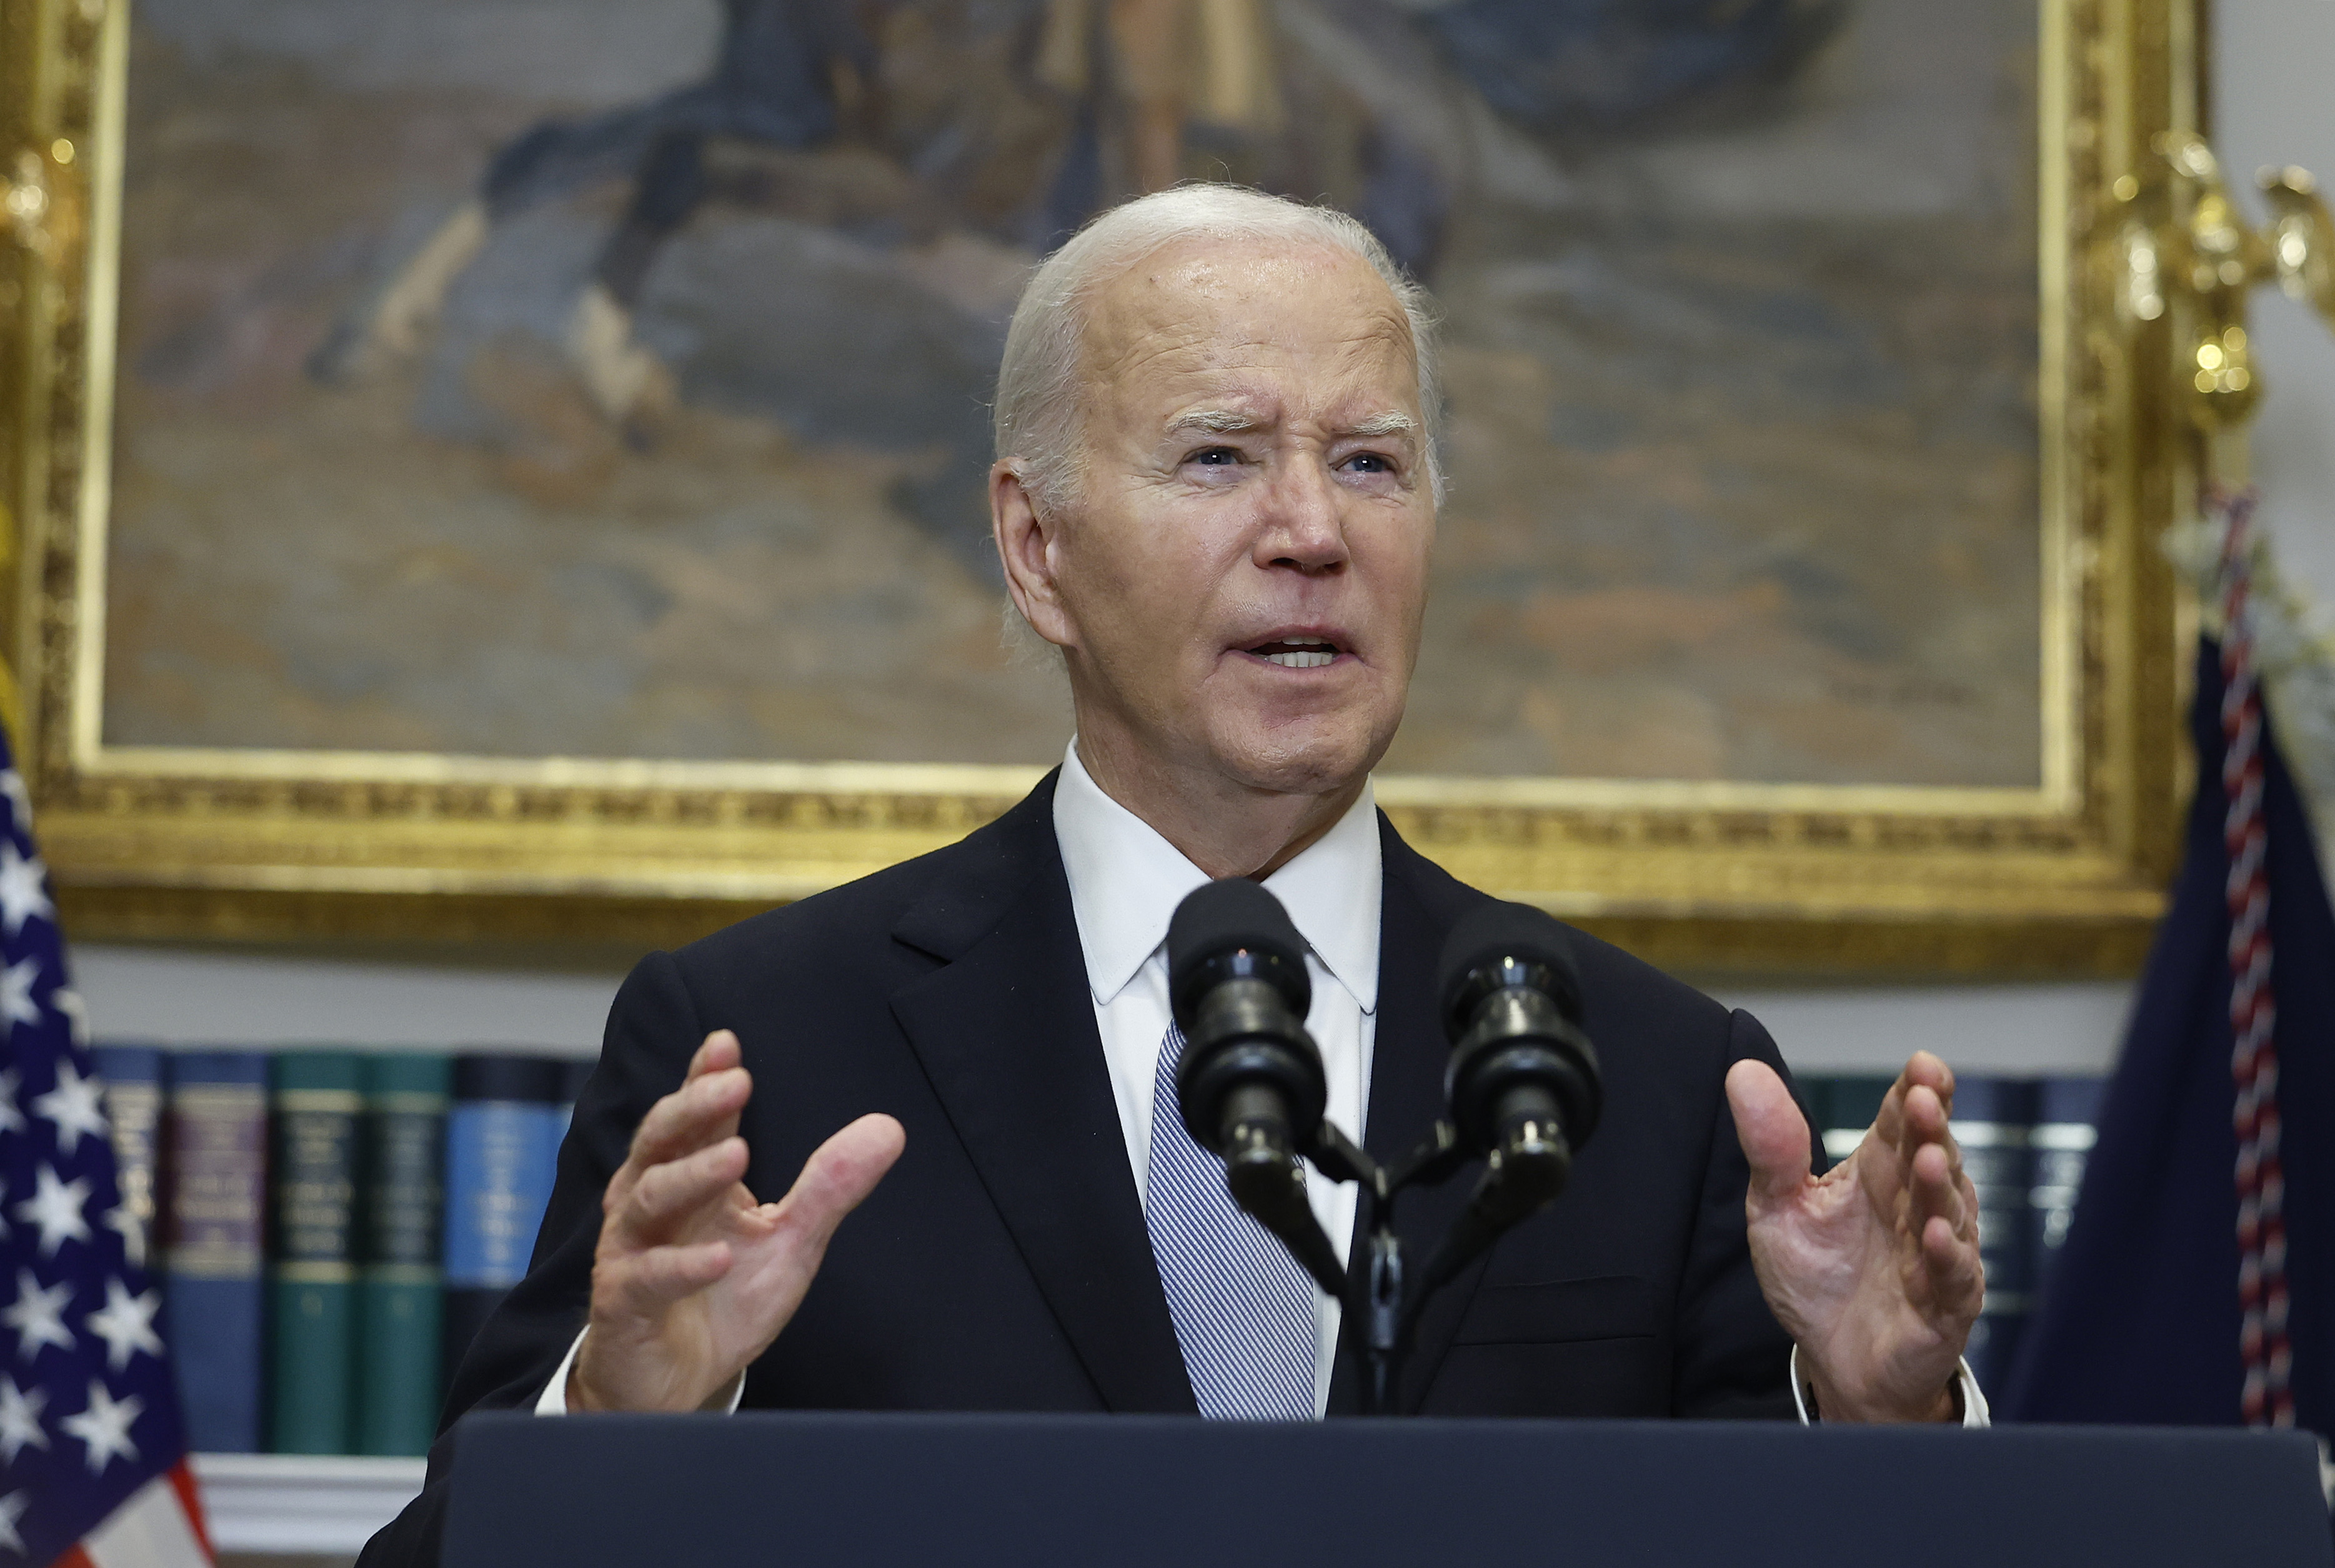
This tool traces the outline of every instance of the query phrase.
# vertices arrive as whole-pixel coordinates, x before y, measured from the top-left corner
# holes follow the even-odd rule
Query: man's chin
[[[1347,722],[1333,725],[1315,723],[1249,728],[1217,735],[1215,749],[1224,770],[1247,788],[1271,793],[1316,796],[1332,794],[1357,783],[1374,767],[1391,739],[1392,725],[1381,738],[1371,728]]]

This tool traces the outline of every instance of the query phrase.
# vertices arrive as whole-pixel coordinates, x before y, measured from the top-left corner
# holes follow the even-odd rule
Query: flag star
[[[0,1132],[19,1133],[25,1129],[26,1125],[17,1097],[21,1082],[21,1072],[12,1066],[0,1071]]]
[[[58,1058],[56,1087],[32,1101],[34,1112],[55,1125],[60,1151],[68,1157],[74,1152],[82,1133],[103,1139],[109,1127],[102,1107],[102,1082],[94,1077],[83,1079],[68,1058]]]
[[[153,1318],[161,1304],[159,1292],[150,1290],[136,1297],[130,1294],[123,1282],[117,1278],[106,1281],[107,1301],[104,1307],[87,1315],[84,1327],[107,1343],[109,1370],[118,1373],[126,1369],[134,1354],[141,1351],[158,1359],[163,1354],[163,1344],[151,1327]]]
[[[48,1399],[47,1390],[36,1385],[29,1393],[20,1389],[13,1377],[0,1377],[0,1461],[13,1465],[21,1450],[27,1445],[47,1450],[51,1445],[39,1418]]]
[[[0,1546],[13,1551],[21,1555],[27,1550],[16,1528],[17,1522],[30,1505],[31,1493],[27,1490],[20,1490],[0,1498]]]
[[[86,1002],[76,990],[61,984],[52,992],[49,1002],[50,1007],[67,1020],[73,1046],[77,1049],[87,1050],[90,1039]]]
[[[101,1474],[111,1458],[118,1457],[135,1463],[140,1455],[129,1437],[129,1429],[143,1412],[142,1399],[135,1395],[115,1401],[101,1379],[91,1379],[88,1409],[79,1414],[61,1418],[60,1428],[86,1445],[91,1473]]]
[[[122,1237],[125,1256],[131,1266],[142,1269],[146,1267],[146,1226],[126,1203],[119,1203],[101,1218],[101,1224]]]
[[[32,992],[39,978],[40,964],[37,957],[28,956],[0,971],[0,1036],[11,1034],[17,1024],[38,1025],[42,1019],[41,1008]]]
[[[32,1360],[44,1343],[70,1352],[78,1342],[63,1322],[63,1312],[74,1294],[70,1282],[62,1282],[45,1291],[40,1287],[31,1269],[18,1270],[19,1294],[14,1304],[0,1312],[0,1323],[15,1330],[19,1337],[19,1360]]]
[[[29,918],[53,919],[54,909],[45,887],[45,866],[37,855],[28,858],[20,854],[13,839],[0,841],[0,925],[10,937],[17,934]]]
[[[14,826],[18,832],[29,833],[32,826],[32,808],[28,789],[20,771],[13,767],[0,769],[0,798],[5,798],[13,809],[15,819]]]
[[[37,1191],[34,1196],[15,1205],[16,1217],[34,1222],[41,1230],[40,1248],[43,1257],[53,1256],[65,1240],[89,1242],[92,1235],[83,1212],[91,1192],[90,1182],[79,1176],[68,1183],[59,1179],[53,1166],[44,1164],[36,1174]]]

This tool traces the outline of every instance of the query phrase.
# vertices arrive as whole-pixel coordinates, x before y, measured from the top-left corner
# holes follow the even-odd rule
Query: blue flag
[[[2233,1069],[2231,875],[2220,651],[2209,641],[2201,645],[2192,724],[2199,767],[2184,864],[2144,977],[2065,1247],[1995,1412],[2001,1418],[2030,1421],[2233,1425],[2247,1421],[2248,1327],[2243,1299],[2237,1079]],[[2295,1425],[2335,1434],[2335,925],[2302,801],[2275,748],[2265,713],[2259,739],[2270,988],[2275,998],[2276,1103],[2280,1120],[2285,1313],[2257,1321],[2271,1347],[2281,1326],[2291,1358],[2281,1368]],[[2238,883],[2253,869],[2242,853]]]
[[[143,1226],[120,1197],[115,1157],[77,995],[71,990],[45,870],[33,842],[27,791],[0,738],[0,1563],[89,1563],[98,1568],[197,1568],[210,1563],[170,1370],[157,1320],[161,1296],[148,1268]]]

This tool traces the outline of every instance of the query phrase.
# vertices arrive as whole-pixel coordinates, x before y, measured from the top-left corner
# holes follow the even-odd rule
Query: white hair
[[[1424,450],[1431,491],[1439,502],[1444,489],[1439,457],[1442,411],[1436,373],[1435,316],[1425,290],[1407,276],[1367,227],[1338,209],[1303,204],[1240,186],[1195,182],[1133,199],[1094,218],[1038,267],[1021,296],[1007,334],[993,410],[995,454],[1013,462],[1035,505],[1049,511],[1063,499],[1080,467],[1083,431],[1077,381],[1088,310],[1100,289],[1158,250],[1192,239],[1264,240],[1332,248],[1361,258],[1386,283],[1408,322],[1417,371],[1419,400],[1426,425]]]

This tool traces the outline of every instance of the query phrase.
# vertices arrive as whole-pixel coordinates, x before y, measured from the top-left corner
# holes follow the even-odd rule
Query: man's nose
[[[1336,570],[1349,559],[1338,484],[1317,459],[1308,458],[1275,465],[1265,490],[1255,557],[1257,566],[1293,567],[1310,574]]]

